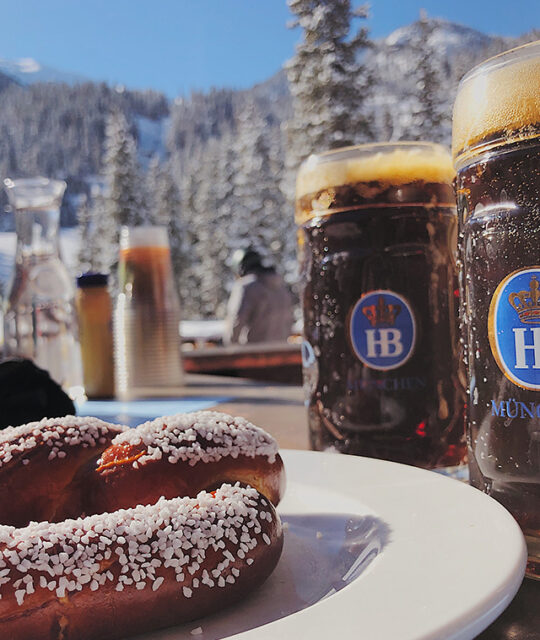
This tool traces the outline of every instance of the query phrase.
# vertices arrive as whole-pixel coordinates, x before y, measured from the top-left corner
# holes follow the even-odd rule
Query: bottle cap
[[[77,277],[76,281],[79,288],[93,287],[102,286],[106,286],[108,282],[108,275],[103,273],[91,272],[87,272]]]

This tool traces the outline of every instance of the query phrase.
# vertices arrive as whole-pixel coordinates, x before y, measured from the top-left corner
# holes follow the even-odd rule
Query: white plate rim
[[[392,527],[392,539],[363,575],[329,598],[289,616],[235,635],[235,639],[284,640],[307,636],[311,640],[325,640],[329,637],[350,638],[362,637],[388,640],[471,640],[493,622],[511,602],[523,579],[527,556],[524,538],[515,520],[498,502],[466,484],[433,472],[409,466],[375,459],[310,451],[282,450],[288,477],[288,492],[307,483],[358,500]],[[428,552],[429,573],[420,572],[423,582],[412,576],[419,567],[410,565],[422,553]],[[409,605],[418,601],[414,588],[422,587],[423,606],[414,611],[405,611]],[[445,553],[432,553],[438,535],[446,546]],[[388,589],[399,588],[399,597],[388,597]],[[470,543],[476,545],[469,555],[460,556]],[[407,526],[407,508],[415,522]],[[460,570],[460,583],[455,579],[456,562]],[[495,548],[500,552],[494,560],[489,555]],[[446,523],[451,532],[436,529]],[[286,519],[286,501],[280,509]],[[414,537],[415,530],[420,539],[418,549]]]

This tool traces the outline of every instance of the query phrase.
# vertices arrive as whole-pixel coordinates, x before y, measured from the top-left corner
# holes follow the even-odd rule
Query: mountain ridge
[[[0,57],[0,73],[4,74],[23,86],[45,82],[73,85],[87,83],[100,83],[104,80],[93,80],[76,71],[60,69],[44,65],[32,58],[28,57],[13,60]],[[457,49],[462,47],[464,43],[471,44],[477,48],[487,47],[495,40],[506,40],[511,43],[516,38],[486,34],[474,28],[442,18],[429,18],[428,22],[437,24],[440,33],[445,33],[446,37],[432,43],[443,49],[445,55],[454,55]],[[386,36],[372,40],[375,51],[389,47],[400,49],[406,48],[408,44],[415,34],[419,20],[410,24],[399,27]],[[283,83],[279,79],[285,75],[282,69],[263,81],[255,84],[249,89],[236,89],[232,87],[210,87],[206,90],[197,93],[204,93],[213,89],[224,89],[240,93],[253,90],[270,85],[274,85],[277,91],[283,95]],[[146,89],[130,86],[129,91],[143,91]],[[178,96],[185,98],[189,96]],[[445,46],[440,47],[441,43]]]
[[[79,84],[92,81],[80,73],[57,69],[43,64],[30,57],[12,60],[10,59],[0,58],[0,72],[11,78],[19,84],[25,86],[36,83],[61,83],[70,85]]]
[[[68,180],[68,194],[89,191],[88,183],[91,177],[101,173],[106,120],[111,111],[119,109],[127,116],[139,145],[141,164],[146,168],[152,155],[177,159],[177,174],[182,173],[199,149],[235,130],[247,105],[254,103],[265,122],[280,139],[279,144],[286,146],[286,122],[290,119],[293,106],[285,69],[249,89],[214,88],[172,100],[156,90],[138,91],[91,81],[76,73],[62,72],[42,66],[33,59],[26,59],[14,66],[0,59],[0,178],[42,174]],[[367,114],[372,121],[375,141],[392,141],[410,138],[415,132],[412,114],[415,108],[414,43],[419,37],[421,21],[416,21],[374,41],[372,47],[364,51],[362,60],[368,72],[376,79],[374,90],[365,102]],[[488,35],[469,27],[438,18],[428,18],[429,44],[433,50],[433,59],[441,66],[444,79],[438,98],[444,116],[438,138],[446,144],[450,141],[451,110],[459,78],[472,66],[488,56],[520,43],[520,39]],[[75,210],[62,218],[66,224],[75,224]],[[22,75],[24,82],[6,72],[7,68]]]

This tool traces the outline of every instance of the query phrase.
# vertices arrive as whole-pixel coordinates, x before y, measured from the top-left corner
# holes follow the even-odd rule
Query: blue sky
[[[77,72],[91,79],[123,84],[130,88],[153,88],[174,96],[189,93],[192,89],[206,90],[213,86],[243,88],[265,80],[278,70],[292,54],[300,33],[285,28],[291,17],[285,0],[0,0],[0,11],[4,21],[0,43],[0,58],[12,59],[30,57],[44,64],[61,70]],[[394,29],[416,20],[421,7],[431,16],[442,17],[495,35],[518,35],[533,28],[540,28],[540,0],[371,0],[371,17],[367,24],[373,37],[386,36]]]

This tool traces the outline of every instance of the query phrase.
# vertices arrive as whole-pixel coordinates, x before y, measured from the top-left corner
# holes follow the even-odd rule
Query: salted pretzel
[[[79,516],[83,513],[81,489],[74,480],[80,470],[95,463],[95,459],[109,446],[114,438],[122,433],[127,427],[110,424],[94,418],[82,418],[67,416],[61,419],[48,419],[16,427],[8,427],[0,432],[0,523],[21,527],[27,525],[30,520],[51,522]]]
[[[199,412],[162,418],[131,429],[89,418],[66,417],[0,431],[0,480],[8,482],[9,489],[0,488],[0,638],[4,640],[49,639],[110,640],[196,619],[245,597],[271,574],[280,556],[283,542],[281,524],[274,507],[283,495],[285,479],[283,465],[274,440],[268,434],[243,419],[212,412]]]

